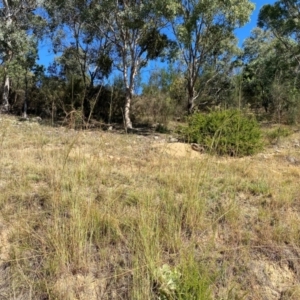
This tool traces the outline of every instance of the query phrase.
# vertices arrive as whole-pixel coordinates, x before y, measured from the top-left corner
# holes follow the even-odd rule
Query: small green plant
[[[206,114],[197,113],[188,118],[188,126],[180,129],[180,132],[189,143],[198,143],[206,149],[213,153],[221,155],[242,156],[255,154],[262,147],[261,136],[261,131],[258,122],[253,118],[247,117],[237,110],[228,110],[224,111],[217,111]]]
[[[180,264],[181,278],[178,288],[177,296],[176,300],[208,300],[212,299],[211,294],[211,286],[215,279],[216,274],[211,270],[210,270],[209,266],[197,260],[192,254],[186,253]]]
[[[159,300],[203,300],[207,300],[211,299],[211,293],[210,286],[213,279],[213,275],[209,276],[203,267],[193,259],[190,257],[184,259],[181,266],[179,271],[175,268],[171,268],[169,265],[165,264],[161,267],[155,271],[156,291]]]
[[[164,265],[155,271],[156,288],[157,290],[158,298],[159,300],[163,300],[174,299],[178,287],[181,274],[175,269],[171,269],[169,265],[165,264]]]

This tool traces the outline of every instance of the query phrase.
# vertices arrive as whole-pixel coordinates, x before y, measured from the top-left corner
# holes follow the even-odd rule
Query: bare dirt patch
[[[154,149],[158,149],[161,153],[169,155],[175,157],[196,158],[200,158],[201,154],[198,152],[193,150],[190,144],[175,142],[177,143],[155,143],[153,146]]]

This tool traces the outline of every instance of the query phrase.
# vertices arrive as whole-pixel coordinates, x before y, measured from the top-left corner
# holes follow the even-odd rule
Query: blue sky
[[[256,5],[255,9],[251,17],[251,19],[249,23],[248,23],[242,28],[236,30],[236,33],[239,40],[239,45],[241,46],[244,40],[248,37],[249,37],[252,29],[257,26],[257,20],[259,12],[263,5],[270,4],[272,4],[277,1],[273,0],[259,0],[253,1],[255,0],[251,1]]]

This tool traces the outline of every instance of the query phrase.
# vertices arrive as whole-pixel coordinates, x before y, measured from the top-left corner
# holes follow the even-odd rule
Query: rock
[[[191,147],[194,151],[203,152],[205,151],[204,147],[198,144],[194,143],[193,144],[192,142]]]
[[[292,163],[293,164],[297,164],[298,162],[298,161],[295,157],[289,156],[286,157],[286,158],[288,162]]]
[[[170,137],[169,140],[170,143],[173,143],[178,142],[178,139],[173,137]]]
[[[241,200],[246,200],[247,199],[247,195],[245,193],[241,192],[240,193],[239,191],[238,196]]]
[[[36,122],[40,123],[42,120],[42,118],[40,117],[35,117],[33,118],[29,121]]]

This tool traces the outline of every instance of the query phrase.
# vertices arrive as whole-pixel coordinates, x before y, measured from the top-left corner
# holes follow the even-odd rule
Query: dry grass
[[[20,123],[14,118],[1,116],[0,127],[0,299],[9,299],[206,299],[300,299],[300,232],[299,228],[300,208],[300,195],[299,191],[300,173],[299,133],[278,140],[276,145],[253,157],[236,159],[232,158],[219,158],[197,153],[190,154],[189,146],[171,146],[165,143],[159,143],[151,137],[91,131],[78,132],[61,128],[52,128],[33,123]]]

